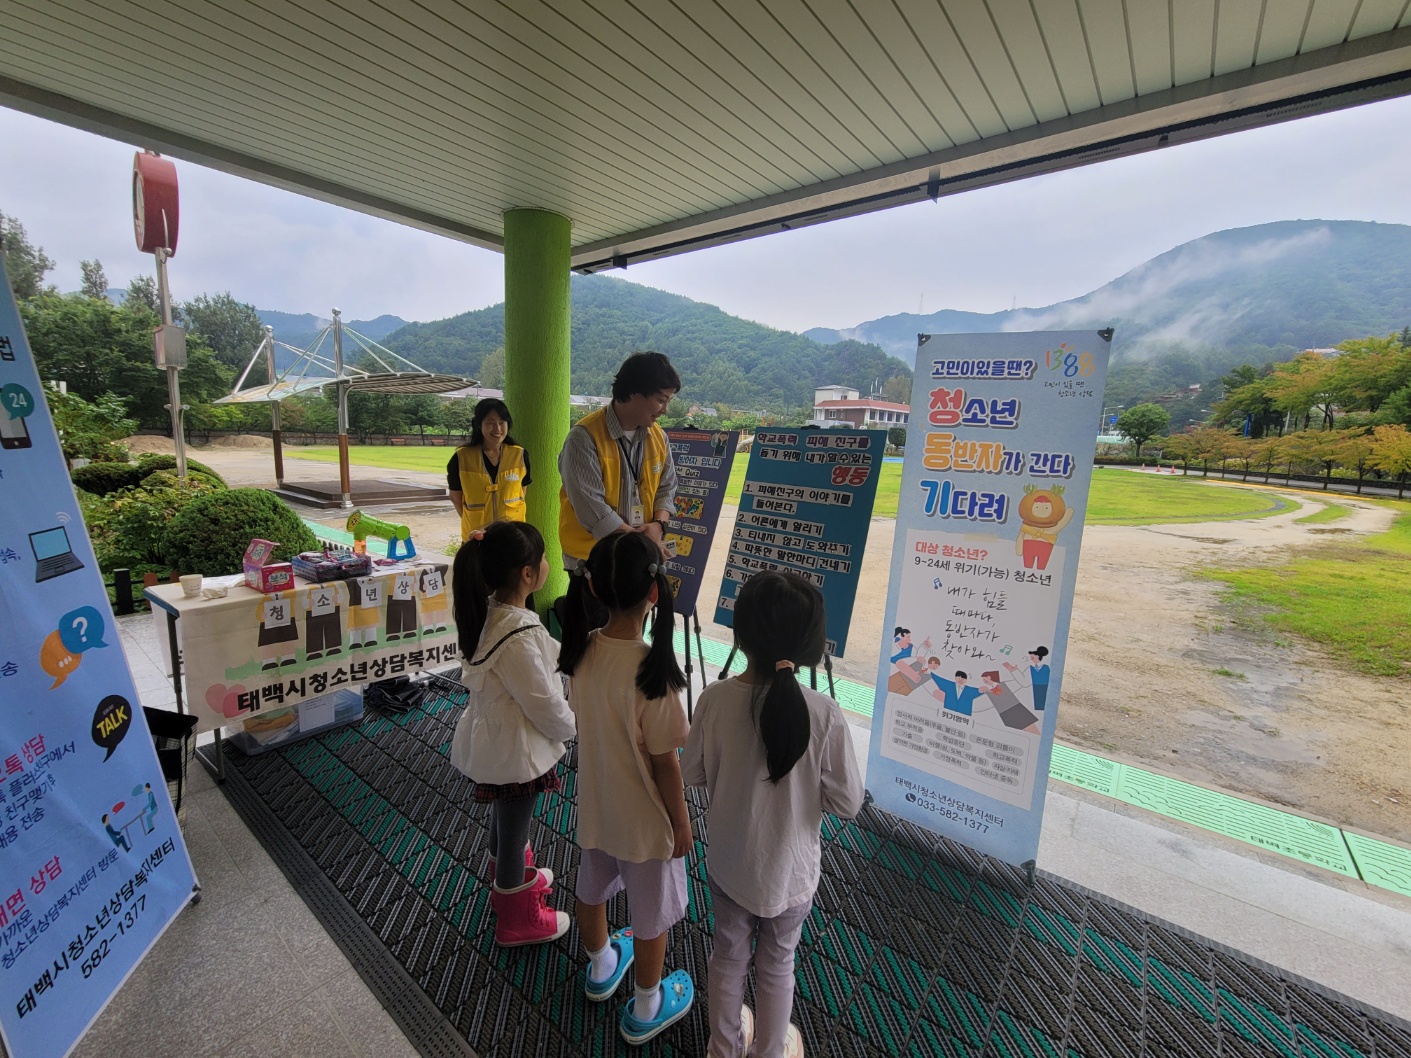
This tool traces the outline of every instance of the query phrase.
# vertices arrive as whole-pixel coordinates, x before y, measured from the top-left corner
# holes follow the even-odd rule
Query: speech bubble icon
[[[50,689],[58,688],[81,663],[81,657],[70,651],[63,641],[60,632],[56,630],[48,634],[42,644],[39,659],[43,671],[56,678]]]
[[[58,630],[64,646],[72,653],[79,654],[96,647],[106,647],[103,637],[105,632],[105,622],[100,611],[93,606],[83,606],[65,614],[60,618]]]
[[[124,696],[112,694],[103,698],[94,713],[91,735],[94,742],[108,751],[103,761],[107,761],[126,735],[131,725],[132,717],[132,706]]]
[[[12,419],[25,419],[35,412],[35,402],[31,392],[19,384],[11,383],[0,388],[0,410],[7,414]]]

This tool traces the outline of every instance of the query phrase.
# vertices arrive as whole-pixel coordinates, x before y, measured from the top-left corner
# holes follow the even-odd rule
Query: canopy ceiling
[[[592,271],[1411,92],[1410,0],[504,0],[123,0],[0,0],[0,103],[490,248],[502,247],[502,212],[519,206],[555,210],[573,220],[573,267]]]

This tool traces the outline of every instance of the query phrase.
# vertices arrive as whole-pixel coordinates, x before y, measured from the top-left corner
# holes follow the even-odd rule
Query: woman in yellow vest
[[[529,454],[509,436],[512,420],[507,404],[497,398],[482,398],[475,407],[469,443],[457,449],[447,466],[447,485],[453,505],[460,516],[462,542],[468,540],[471,534],[498,519],[524,521],[526,517],[525,491],[531,482]]]

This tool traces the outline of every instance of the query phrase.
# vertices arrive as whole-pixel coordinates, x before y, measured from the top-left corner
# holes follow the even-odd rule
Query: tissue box
[[[245,553],[243,563],[245,581],[248,586],[262,592],[277,592],[291,589],[294,585],[294,571],[291,563],[271,561],[278,542],[256,538],[252,540]]]

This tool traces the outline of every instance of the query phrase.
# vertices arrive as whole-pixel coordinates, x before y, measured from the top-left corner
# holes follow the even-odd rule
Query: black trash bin
[[[184,783],[188,767],[194,756],[197,719],[194,715],[178,713],[167,710],[142,707],[156,749],[158,760],[180,825],[184,830],[185,816],[183,803]]]

